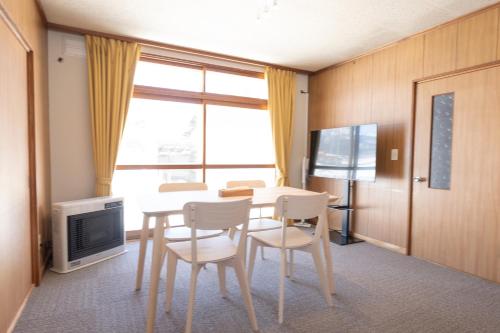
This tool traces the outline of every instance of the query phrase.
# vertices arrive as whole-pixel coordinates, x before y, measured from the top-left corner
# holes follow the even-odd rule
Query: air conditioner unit
[[[53,244],[53,266],[51,270],[60,273],[66,273],[113,257],[125,253],[125,232],[123,220],[123,198],[117,197],[101,197],[95,198],[55,203],[53,205],[53,224],[52,228]]]

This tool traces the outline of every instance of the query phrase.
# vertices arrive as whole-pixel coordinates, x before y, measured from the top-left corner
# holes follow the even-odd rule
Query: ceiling
[[[271,63],[312,71],[346,60],[358,55],[497,2],[496,0],[281,0],[259,19],[259,11],[265,0],[64,0],[40,0],[49,22],[97,31],[129,36]]]

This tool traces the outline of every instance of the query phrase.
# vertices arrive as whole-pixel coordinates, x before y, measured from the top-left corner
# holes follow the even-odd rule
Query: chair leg
[[[288,270],[288,277],[291,279],[293,279],[294,260],[294,251],[291,249],[289,250],[290,256]]]
[[[333,306],[332,298],[331,297],[330,290],[323,264],[323,262],[321,259],[320,244],[318,243],[311,246],[311,251],[316,269],[319,278],[322,291],[326,301],[329,306]]]
[[[333,270],[333,266],[330,245],[328,223],[324,223],[324,227],[323,234],[321,238],[321,240],[323,248],[323,254],[325,258],[326,264],[326,272],[329,285],[329,289],[331,294],[335,294],[335,286]]]
[[[251,241],[251,245],[249,261],[248,266],[248,277],[249,285],[251,285],[251,283],[254,267],[257,250],[258,245],[259,245],[257,241],[256,240],[252,238]]]
[[[195,296],[196,290],[197,279],[198,273],[200,269],[200,266],[193,266],[191,273],[190,284],[190,290],[188,304],[188,309],[186,321],[185,333],[191,333],[192,329],[192,321],[194,309]]]
[[[140,236],[140,244],[138,264],[137,272],[136,277],[136,283],[135,290],[141,290],[143,275],[145,258],[146,254],[148,237],[149,229],[149,216],[144,215],[143,220],[143,224]]]
[[[167,253],[167,249],[166,246],[162,248],[161,256],[160,267],[160,273],[163,268],[163,264],[167,262],[166,261],[169,259],[166,260]]]
[[[167,268],[166,291],[166,300],[165,309],[167,313],[170,312],[171,308],[173,295],[177,263],[177,256],[173,252],[167,251]]]
[[[165,260],[166,252],[167,251],[163,251],[161,254],[161,260],[163,266],[163,261]]]
[[[286,272],[287,268],[286,255],[286,250],[282,249],[280,255],[280,275],[279,296],[279,323],[281,324],[283,323],[284,311],[284,288]]]
[[[151,264],[150,284],[149,291],[147,314],[146,333],[153,333],[156,314],[157,301],[158,295],[158,288],[159,280],[161,272],[161,257],[164,245],[164,239],[163,232],[164,228],[161,218],[157,217],[155,224]]]
[[[243,239],[243,256],[242,258],[244,266],[246,267],[247,262],[247,258],[248,248],[247,250],[248,244],[248,237],[245,237],[245,239]]]
[[[261,247],[261,259],[264,260],[265,260],[264,253],[264,247]]]
[[[258,326],[257,322],[254,308],[251,296],[250,291],[248,280],[245,271],[243,261],[237,256],[234,260],[234,266],[235,270],[239,283],[241,291],[242,296],[246,305],[248,314],[252,329],[255,331],[258,331]]]
[[[219,281],[220,292],[221,292],[223,298],[226,298],[227,296],[226,282],[225,265],[221,263],[218,263],[217,266]]]
[[[230,239],[234,239],[235,231],[236,233],[236,228],[230,228],[228,231],[228,236]]]

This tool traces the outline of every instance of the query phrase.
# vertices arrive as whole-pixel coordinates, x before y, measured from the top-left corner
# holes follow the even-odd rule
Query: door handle
[[[415,182],[425,182],[426,180],[426,178],[424,177],[414,177],[413,180]]]

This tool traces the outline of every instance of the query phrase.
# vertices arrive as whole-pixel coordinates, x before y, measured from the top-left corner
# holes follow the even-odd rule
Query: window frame
[[[268,111],[268,101],[265,99],[213,93],[206,92],[206,71],[213,71],[235,75],[264,79],[264,73],[260,72],[234,68],[211,64],[191,61],[156,55],[146,53],[142,53],[139,60],[166,65],[198,69],[202,71],[203,83],[201,92],[197,92],[182,90],[138,85],[134,85],[133,98],[190,103],[203,105],[203,141],[202,164],[119,164],[115,166],[115,170],[142,170],[147,169],[151,170],[174,169],[202,169],[202,181],[206,183],[206,169],[230,169],[275,168],[276,164],[206,164],[206,131],[207,105],[218,105]]]

